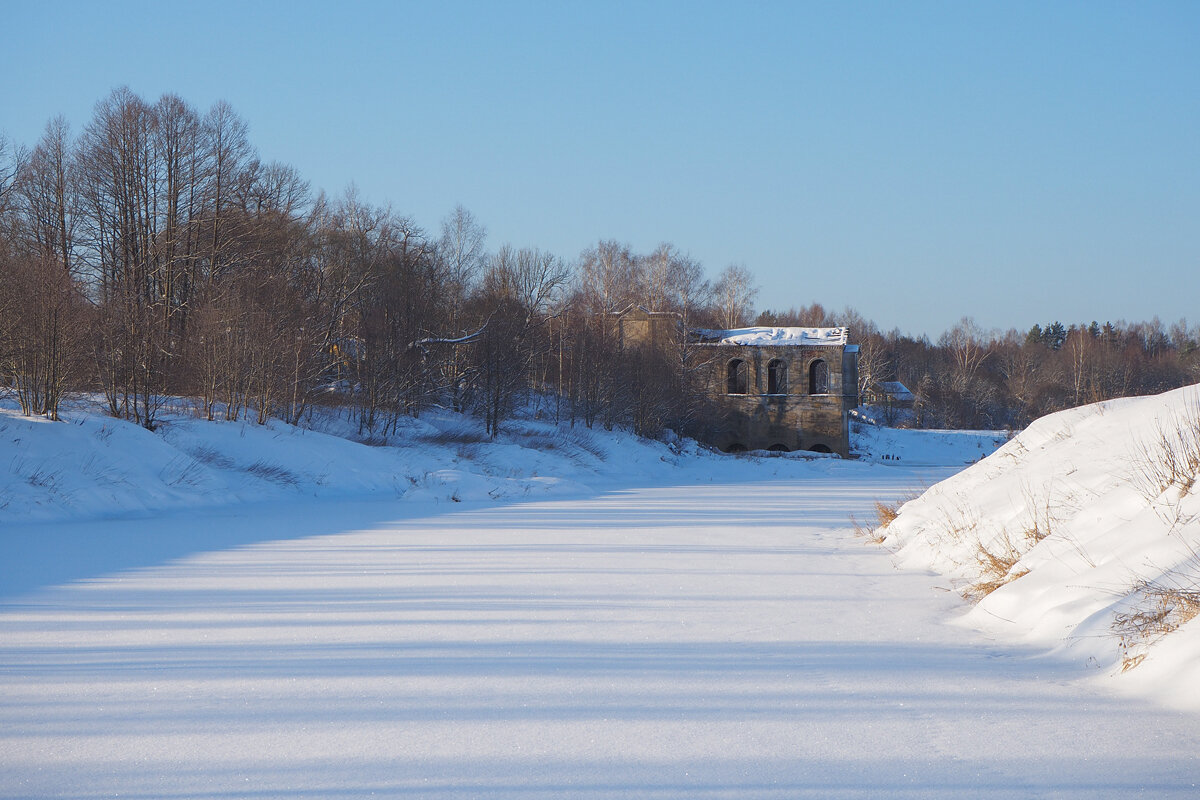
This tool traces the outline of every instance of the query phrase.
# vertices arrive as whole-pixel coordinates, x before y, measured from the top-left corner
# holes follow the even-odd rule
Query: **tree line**
[[[860,391],[879,381],[900,381],[915,394],[915,408],[912,416],[884,415],[886,421],[902,419],[920,428],[1017,429],[1048,413],[1113,398],[1158,393],[1200,381],[1200,329],[1181,320],[1168,326],[1156,318],[1149,322],[1063,323],[1036,324],[1028,330],[986,331],[967,316],[933,342],[929,337],[912,337],[895,330],[885,333],[851,309],[835,314],[817,304],[781,313],[763,311],[756,324],[803,325],[848,325],[852,342],[858,343]]]
[[[688,434],[705,414],[707,373],[697,351],[682,345],[637,349],[621,343],[614,314],[632,304],[677,313],[684,327],[735,327],[742,324],[847,325],[861,349],[861,381],[902,380],[918,393],[920,424],[954,427],[1018,425],[1043,412],[1104,397],[1156,391],[1196,380],[1196,332],[1181,324],[1165,332],[1158,323],[1030,331],[1028,336],[983,334],[967,320],[935,342],[880,331],[856,312],[826,313],[820,305],[754,317],[755,278],[744,266],[731,265],[710,281],[702,265],[671,243],[642,254],[616,240],[601,240],[570,261],[533,246],[489,249],[485,226],[459,206],[432,232],[407,216],[362,200],[352,188],[336,199],[314,191],[294,167],[260,158],[243,119],[224,101],[202,113],[174,94],[151,102],[122,87],[97,104],[90,120],[76,135],[64,118],[55,118],[31,149],[0,139],[0,391],[15,396],[23,412],[56,419],[65,394],[86,391],[101,397],[110,413],[153,429],[168,398],[187,397],[206,418],[302,421],[315,405],[343,408],[366,437],[390,437],[401,419],[437,405],[479,415],[492,435],[525,403],[562,422],[629,426],[649,436],[669,428]]]

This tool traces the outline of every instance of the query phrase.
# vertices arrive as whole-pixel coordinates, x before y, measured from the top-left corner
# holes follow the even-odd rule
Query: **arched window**
[[[767,394],[786,394],[788,390],[787,387],[787,365],[782,359],[774,359],[769,362],[767,366]]]
[[[809,393],[815,395],[829,393],[829,375],[828,364],[823,360],[818,359],[811,364],[809,368]]]
[[[728,363],[727,372],[727,394],[747,394],[748,390],[748,365],[743,359],[733,359]]]

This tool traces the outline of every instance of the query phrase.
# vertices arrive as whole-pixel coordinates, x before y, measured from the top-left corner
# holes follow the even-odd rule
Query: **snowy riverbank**
[[[686,476],[698,468],[706,481],[711,470],[731,480],[829,470],[832,464],[808,454],[731,457],[709,451],[686,439],[666,443],[643,439],[625,432],[556,425],[543,419],[513,419],[494,442],[488,439],[477,419],[448,412],[432,412],[418,419],[402,418],[397,432],[384,441],[361,436],[352,422],[332,411],[316,414],[308,427],[294,427],[273,419],[267,423],[204,421],[183,410],[165,414],[154,433],[81,403],[63,412],[64,423],[24,417],[11,408],[0,408],[0,522],[108,518],[192,508],[306,498],[370,497],[410,501],[467,502],[562,497]],[[969,464],[1004,443],[1003,435],[990,433],[898,431],[855,424],[854,443],[863,463],[942,467]]]
[[[363,441],[353,423],[333,412],[314,414],[307,428],[283,424],[199,420],[184,407],[164,414],[154,433],[79,401],[63,412],[64,423],[24,417],[11,408],[0,411],[0,597],[129,568],[149,566],[196,552],[264,541],[281,534],[279,525],[252,529],[235,521],[273,507],[277,516],[324,519],[331,503],[344,510],[347,500],[381,518],[429,506],[446,508],[592,496],[600,492],[652,486],[767,481],[783,477],[818,477],[834,474],[894,473],[896,449],[887,437],[904,433],[869,430],[863,437],[865,457],[856,463],[805,454],[746,454],[734,457],[712,452],[689,440],[649,441],[624,432],[556,425],[542,418],[513,419],[495,441],[488,440],[479,421],[460,414],[433,411],[419,419],[404,418],[394,436]],[[904,463],[961,465],[975,459],[980,447],[997,446],[990,435],[966,433],[907,441]],[[907,483],[931,482],[955,466],[924,469]],[[226,521],[199,527],[187,521],[201,512],[221,513]],[[135,519],[161,520],[157,527],[135,528],[123,523]],[[323,529],[337,529],[336,514]]]
[[[898,551],[902,566],[933,569],[948,577],[956,589],[980,602],[962,621],[968,625],[1057,651],[1123,689],[1152,695],[1170,706],[1200,709],[1200,621],[1192,619],[1200,609],[1200,426],[1200,387],[1189,387],[1157,396],[1116,400],[1066,411],[1040,419],[989,458],[936,486],[900,509],[899,516],[880,532],[884,545]]]

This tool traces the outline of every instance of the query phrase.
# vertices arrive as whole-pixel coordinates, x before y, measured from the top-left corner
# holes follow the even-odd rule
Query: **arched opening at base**
[[[770,445],[767,449],[774,452],[790,452],[790,448],[783,444],[778,443]]]
[[[736,442],[727,445],[722,448],[723,452],[728,453],[741,453],[747,451],[747,447],[741,443]]]
[[[827,445],[821,444],[816,444],[806,449],[810,452],[812,452],[829,454],[833,452]]]

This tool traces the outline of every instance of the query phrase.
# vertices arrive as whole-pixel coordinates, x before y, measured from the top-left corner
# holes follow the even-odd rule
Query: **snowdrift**
[[[185,403],[162,415],[154,432],[108,415],[84,401],[62,413],[63,423],[21,416],[17,410],[0,406],[0,524],[121,518],[169,511],[249,503],[357,497],[415,502],[487,502],[576,496],[663,480],[694,481],[761,479],[798,470],[817,473],[849,466],[835,459],[823,465],[813,454],[748,454],[739,458],[713,453],[691,440],[651,441],[624,431],[561,426],[541,418],[509,420],[496,440],[489,439],[479,421],[461,414],[434,411],[419,419],[403,418],[398,431],[384,440],[361,435],[354,424],[334,411],[320,411],[301,428],[273,420],[262,426],[248,421],[229,422],[198,420]],[[961,464],[956,451],[946,463]]]
[[[634,473],[678,455],[665,446],[617,432],[598,435],[583,429],[569,430],[538,422],[513,422],[499,439],[491,442],[476,421],[452,413],[402,421],[402,429],[385,443],[359,437],[353,424],[333,413],[315,418],[307,429],[273,420],[262,426],[248,421],[212,422],[195,418],[185,409],[165,414],[154,432],[86,407],[64,411],[62,424],[23,416],[11,409],[0,410],[0,521],[38,521],[122,517],[180,508],[203,507],[294,498],[389,497],[411,501],[484,501],[576,494],[585,489],[577,478]],[[610,457],[614,447],[623,451],[620,460]]]
[[[1050,647],[1093,668],[1118,687],[1151,695],[1173,706],[1200,708],[1200,621],[1193,620],[1200,608],[1200,388],[1194,386],[1151,397],[1127,398],[1065,411],[1040,419],[993,454],[900,507],[897,517],[876,532],[904,566],[933,569],[949,578],[954,589],[977,603],[964,620],[968,624]]]

